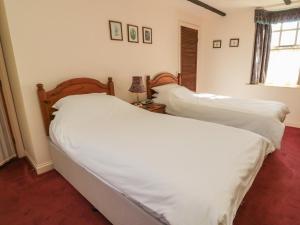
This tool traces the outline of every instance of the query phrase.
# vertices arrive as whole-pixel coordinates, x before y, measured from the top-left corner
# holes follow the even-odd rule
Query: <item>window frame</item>
[[[300,35],[300,21],[294,21],[297,22],[297,27],[295,28],[284,29],[283,26],[284,23],[280,23],[280,28],[277,30],[272,31],[272,37],[274,33],[279,33],[279,37],[277,45],[271,48],[271,51],[278,50],[296,49],[300,49],[300,44],[296,43],[298,42],[298,38]],[[296,31],[295,37],[295,41],[294,44],[290,45],[281,45],[282,35],[283,31],[284,32],[286,31]]]
[[[300,37],[300,20],[297,21],[293,21],[297,23],[297,24],[298,25],[293,28],[284,28],[284,24],[286,23],[279,23],[276,29],[272,29],[272,39],[274,34],[275,33],[279,34],[278,39],[275,46],[271,46],[270,53],[273,52],[285,50],[288,51],[294,51],[292,50],[300,51],[300,41],[299,43]],[[283,33],[287,31],[294,31],[297,33],[293,34],[293,35],[295,39],[293,44],[285,45],[283,45],[281,44],[282,38]],[[268,86],[285,87],[300,88],[299,82],[295,84],[289,84],[269,83],[265,82],[267,81],[267,77],[269,76],[269,69],[266,76],[266,81],[265,80],[264,85]],[[299,69],[298,78],[299,80],[300,78],[300,71]]]

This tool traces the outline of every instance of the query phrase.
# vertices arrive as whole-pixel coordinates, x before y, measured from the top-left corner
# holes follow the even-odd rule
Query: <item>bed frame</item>
[[[53,89],[49,91],[45,91],[42,83],[37,84],[37,91],[41,110],[44,124],[47,135],[49,135],[49,127],[50,123],[53,118],[53,113],[55,109],[51,107],[60,99],[66,96],[73,95],[83,94],[96,93],[106,93],[109,95],[114,95],[114,85],[111,77],[109,77],[107,84],[104,84],[99,81],[95,79],[89,78],[77,78],[68,80],[63,82],[58,85]]]
[[[122,194],[113,188],[94,174],[81,166],[73,160],[63,151],[49,139],[49,148],[55,169],[98,210],[114,225],[165,225],[149,213]],[[95,93],[106,93],[110,95],[114,95],[114,86],[112,78],[108,78],[107,84],[104,84],[94,79],[88,78],[77,78],[75,79],[68,80],[60,84],[54,89],[49,91],[45,91],[42,84],[37,84],[37,90],[46,131],[47,135],[48,135],[49,124],[53,118],[52,114],[54,110],[52,107],[55,102],[64,97],[69,95]]]
[[[155,87],[168,84],[172,84],[173,83],[181,85],[182,81],[182,78],[180,73],[179,72],[177,77],[170,73],[161,73],[157,75],[153,78],[152,80],[150,76],[147,76],[146,79],[146,83],[147,97],[148,99],[152,99],[155,92],[152,88]]]

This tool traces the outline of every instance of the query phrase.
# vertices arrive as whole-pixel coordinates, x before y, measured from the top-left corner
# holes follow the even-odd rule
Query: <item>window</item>
[[[271,49],[269,61],[269,65],[265,84],[281,86],[296,86],[299,84],[300,68],[300,21],[281,23],[272,25],[272,34]]]

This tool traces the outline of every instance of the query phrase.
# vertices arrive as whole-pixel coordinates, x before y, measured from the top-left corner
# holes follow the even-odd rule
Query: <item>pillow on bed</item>
[[[153,94],[152,96],[156,98],[165,98],[170,96],[183,97],[192,96],[190,95],[195,93],[183,86],[178,85],[174,85],[176,86],[169,87],[158,92]]]
[[[180,85],[176,84],[165,84],[167,85],[163,85],[151,88],[156,92],[159,93],[171,90],[174,88],[180,87]]]
[[[58,110],[64,105],[69,105],[74,104],[80,107],[80,104],[89,100],[91,100],[100,96],[106,95],[106,93],[92,93],[88,94],[74,95],[67,96],[63,98],[62,98],[55,103],[52,107]]]

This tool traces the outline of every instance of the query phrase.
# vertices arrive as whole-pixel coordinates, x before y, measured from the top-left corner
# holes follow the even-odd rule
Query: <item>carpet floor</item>
[[[37,176],[32,168],[26,160],[23,159],[19,160],[14,160],[0,169],[0,225],[111,225],[100,213],[93,209],[93,206],[83,197],[61,176],[55,170],[42,175]],[[300,225],[300,129],[288,127],[285,133],[281,150],[274,153],[267,157],[254,183],[244,199],[243,203],[239,209],[235,220],[234,225]]]

